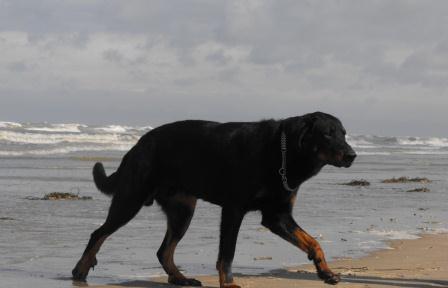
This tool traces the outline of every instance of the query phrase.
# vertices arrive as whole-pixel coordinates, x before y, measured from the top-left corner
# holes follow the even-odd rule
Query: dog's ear
[[[314,126],[314,124],[317,119],[315,117],[311,117],[311,115],[304,115],[306,116],[293,117],[283,120],[282,125],[282,129],[286,134],[288,140],[287,142],[294,145],[294,149],[298,149],[300,150],[306,147],[307,142],[312,138],[312,133]]]
[[[303,122],[300,126],[298,136],[298,143],[299,149],[305,148],[308,145],[306,145],[312,137],[316,122],[320,119],[317,116],[313,115],[306,115],[303,120]],[[312,148],[315,149],[315,147]]]
[[[302,149],[305,145],[305,136],[310,132],[312,127],[307,123],[306,123],[299,129],[298,140],[298,145],[299,149]]]

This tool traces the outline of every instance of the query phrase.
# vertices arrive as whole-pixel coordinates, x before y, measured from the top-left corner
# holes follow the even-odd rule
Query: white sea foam
[[[372,152],[360,151],[355,152],[359,155],[391,155],[391,153],[389,152]]]
[[[133,145],[127,145],[123,144],[121,145],[98,146],[96,145],[87,146],[71,147],[63,147],[51,149],[39,149],[19,151],[0,151],[0,156],[15,156],[13,157],[22,156],[34,156],[53,155],[68,154],[68,153],[88,151],[128,151]]]
[[[133,128],[129,126],[113,125],[108,125],[110,126],[100,127],[94,128],[95,130],[100,131],[111,133],[125,133],[129,130]]]
[[[362,241],[358,243],[358,246],[362,249],[364,250],[369,249],[376,249],[380,247],[383,248],[388,247],[379,241],[373,240],[368,240],[366,241]]]
[[[152,126],[142,126],[140,127],[134,127],[135,130],[142,131],[148,131],[154,129]]]
[[[138,135],[129,135],[107,134],[89,134],[83,133],[75,134],[71,133],[61,134],[57,133],[49,134],[34,133],[7,131],[0,131],[0,140],[16,143],[29,144],[47,144],[70,143],[89,143],[106,144],[110,143],[119,144],[126,144],[135,143],[139,137]]]
[[[118,151],[127,151],[137,142],[145,130],[149,130],[149,127],[136,127],[112,125],[104,127],[90,127],[86,125],[74,123],[68,124],[22,124],[11,122],[0,122],[0,156],[50,155],[66,154],[68,153],[86,151],[101,151],[105,150]]]
[[[94,130],[99,131],[111,133],[126,133],[134,131],[148,131],[154,129],[150,126],[144,126],[140,127],[136,126],[136,127],[131,126],[113,125],[109,125],[107,126],[94,128]]]
[[[351,136],[347,136],[346,141],[353,147],[376,147],[373,143],[368,141],[365,139],[356,139]]]
[[[77,133],[81,133],[80,128],[85,127],[83,128],[88,127],[85,125],[73,123],[69,123],[71,124],[49,124],[45,126],[29,127],[24,128],[29,131],[53,132],[58,132]]]
[[[420,237],[414,234],[410,231],[400,230],[376,230],[375,229],[367,231],[371,234],[386,238],[387,239],[393,240],[400,239],[419,239]]]
[[[432,150],[415,150],[411,151],[405,151],[401,152],[404,154],[417,155],[448,155],[448,151]]]
[[[383,147],[417,146],[442,147],[448,147],[448,138],[444,137],[423,137],[401,136],[393,137],[385,136],[363,135],[347,135],[347,142],[351,144],[354,147],[365,148],[374,147],[378,148]]]
[[[448,147],[448,138],[428,137],[429,138],[415,137],[408,137],[406,138],[399,138],[398,141],[400,145],[422,146],[443,147]]]
[[[22,124],[14,122],[2,121],[0,121],[0,128],[17,128],[22,127]]]
[[[426,233],[433,234],[444,234],[448,233],[448,228],[434,228],[428,231],[426,231]]]

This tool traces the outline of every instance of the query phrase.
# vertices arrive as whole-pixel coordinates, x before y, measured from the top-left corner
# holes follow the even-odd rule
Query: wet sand
[[[436,287],[448,287],[448,234],[440,234],[438,235],[425,235],[415,240],[396,240],[389,243],[392,248],[372,253],[368,256],[358,259],[344,259],[331,262],[330,266],[334,272],[340,273],[342,280],[336,287],[413,287],[417,288]],[[255,287],[260,288],[277,287],[281,288],[296,287],[331,287],[318,279],[311,264],[288,270],[281,269],[260,275],[240,275],[235,273],[236,283],[243,287]],[[89,286],[99,288],[140,287],[163,288],[176,287],[166,283],[166,276],[143,281],[131,281],[118,284],[103,286]],[[196,278],[203,282],[204,287],[218,287],[218,276],[200,276]]]

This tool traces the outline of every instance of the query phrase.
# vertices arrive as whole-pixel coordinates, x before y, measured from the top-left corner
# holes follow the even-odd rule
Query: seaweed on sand
[[[402,176],[404,177],[386,179],[381,182],[384,183],[423,183],[421,184],[429,183],[432,181],[425,177],[420,177],[412,178],[406,177]]]
[[[80,196],[77,194],[61,192],[53,192],[45,195],[41,198],[37,197],[25,197],[25,199],[30,200],[92,200],[92,197],[88,196]]]
[[[343,183],[340,185],[355,186],[360,187],[365,186],[369,186],[370,184],[371,183],[366,180],[363,179],[359,180],[353,180],[347,183]]]

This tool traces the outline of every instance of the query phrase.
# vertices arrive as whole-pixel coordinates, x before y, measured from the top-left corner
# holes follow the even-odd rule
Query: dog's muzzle
[[[350,147],[349,150],[346,151],[343,156],[343,166],[347,168],[351,166],[357,156],[357,155],[354,150]]]

